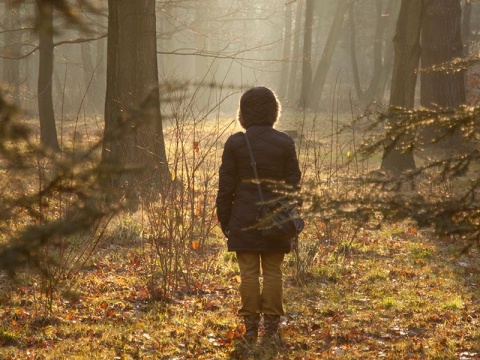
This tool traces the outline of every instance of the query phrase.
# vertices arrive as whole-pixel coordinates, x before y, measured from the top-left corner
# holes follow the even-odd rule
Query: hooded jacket
[[[255,228],[260,200],[256,184],[254,182],[254,174],[244,132],[238,132],[229,137],[225,144],[219,174],[219,186],[216,201],[217,216],[221,226],[228,234],[228,251],[253,251],[257,252],[268,251],[289,253],[291,245],[289,241],[274,241],[263,238],[259,229]],[[266,202],[279,196],[278,191],[274,191],[270,185],[275,182],[275,189],[278,190],[278,184],[285,184],[292,188],[298,188],[301,177],[294,141],[285,133],[276,130],[270,125],[250,125],[246,131],[250,141],[258,172],[263,194]]]

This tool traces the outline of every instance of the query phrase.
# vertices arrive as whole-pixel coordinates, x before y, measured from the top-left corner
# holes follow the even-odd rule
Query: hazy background
[[[254,85],[271,86],[281,98],[284,107],[303,107],[302,86],[306,63],[313,79],[319,64],[327,50],[327,41],[332,30],[339,0],[314,0],[311,24],[306,24],[305,0],[238,0],[234,1],[216,0],[156,1],[158,59],[161,95],[168,102],[169,93],[165,84],[189,83],[188,94],[195,97],[195,106],[200,111],[207,111],[213,104],[221,102],[221,113],[231,117],[235,113],[240,89]],[[372,100],[388,101],[392,49],[391,44],[399,8],[400,0],[360,0],[355,5],[351,19],[347,10],[337,34],[330,46],[332,59],[323,67],[327,75],[320,99],[315,101],[315,111],[331,111],[333,99],[338,110],[349,111],[353,108],[360,110]],[[105,94],[106,62],[107,1],[94,1],[99,12],[79,11],[85,26],[82,30],[70,30],[64,18],[55,17],[55,39],[53,89],[55,116],[75,116],[81,114],[102,118]],[[3,86],[30,116],[37,116],[38,36],[33,30],[35,11],[33,1],[26,1],[20,5],[17,18],[13,19],[7,9],[7,1],[0,1],[2,31],[0,35],[0,79]],[[477,51],[476,38],[479,28],[479,5],[472,2],[469,18],[469,34],[464,36],[464,44],[470,53]],[[364,96],[359,92],[368,88],[378,67],[375,63],[375,44],[380,43],[382,69],[387,75],[378,93]],[[352,49],[354,49],[358,70],[358,82],[356,87],[353,70]],[[310,31],[311,50],[305,48],[305,34]],[[223,87],[211,89],[210,83]],[[353,18],[355,33],[351,35]]]

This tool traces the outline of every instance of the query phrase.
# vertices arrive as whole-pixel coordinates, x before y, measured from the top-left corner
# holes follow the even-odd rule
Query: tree
[[[78,36],[78,41],[82,41],[80,44],[80,50],[83,69],[83,78],[84,88],[87,93],[87,99],[91,109],[94,113],[103,112],[105,103],[105,86],[106,74],[105,69],[106,59],[106,48],[105,50],[106,39],[101,38],[106,32],[106,15],[100,13],[88,13],[88,16],[94,21],[94,25],[91,25],[88,32],[80,30]],[[92,41],[92,33],[96,37],[96,41]]]
[[[460,0],[431,0],[426,2],[425,12],[423,17],[421,41],[422,47],[421,63],[423,70],[421,74],[421,81],[420,100],[422,106],[430,109],[441,108],[455,108],[466,103],[465,86],[464,79],[465,75],[464,71],[447,72],[442,69],[441,65],[457,58],[463,58],[464,53],[461,30],[461,7]],[[430,126],[423,133],[425,141],[431,142],[438,137],[436,126]],[[438,71],[431,67],[439,67]],[[453,140],[450,135],[449,140]]]
[[[60,151],[60,147],[58,142],[53,105],[52,92],[53,63],[54,57],[53,52],[54,48],[53,37],[53,19],[54,5],[50,2],[40,0],[36,0],[39,42],[39,51],[40,55],[39,66],[38,89],[38,101],[40,124],[40,141],[42,145],[54,151]]]
[[[105,138],[102,155],[103,162],[124,168],[133,166],[142,170],[133,174],[124,174],[112,179],[113,185],[122,186],[126,183],[130,186],[142,181],[147,185],[160,182],[168,178],[168,170],[160,110],[160,103],[158,81],[156,31],[155,0],[121,1],[109,0],[107,52],[107,85],[105,107]],[[128,124],[126,136],[118,136],[118,130]]]
[[[292,101],[296,101],[297,91],[298,91],[297,84],[298,66],[300,55],[300,36],[302,27],[301,26],[302,21],[304,4],[304,0],[297,0],[296,9],[296,14],[294,30],[293,48],[292,55],[293,61],[290,68],[289,72],[288,87],[288,99]]]
[[[300,107],[307,106],[307,108],[310,104],[310,95],[312,79],[312,66],[311,61],[312,43],[313,21],[313,14],[314,0],[306,0],[305,15],[305,24],[303,44],[302,78],[302,83],[301,94],[299,104]]]
[[[394,41],[394,60],[390,98],[390,106],[409,109],[413,109],[414,105],[415,90],[417,79],[417,71],[421,52],[420,39],[423,12],[425,0],[402,0]],[[402,116],[396,119],[392,119],[387,131],[386,142],[382,160],[381,169],[396,174],[402,173],[408,170],[415,169],[415,163],[413,155],[412,134],[413,129],[405,128],[400,133],[395,136],[390,136],[389,133],[394,128],[401,128],[402,124]]]
[[[472,37],[471,30],[472,8],[472,3],[469,1],[464,1],[462,12],[462,39],[464,44],[465,54],[466,55],[468,55],[470,51],[470,42]]]
[[[81,24],[79,17],[70,4],[64,0],[60,0],[54,2],[46,0],[35,0],[37,16],[36,18],[39,38],[39,44],[38,48],[40,53],[39,60],[38,95],[38,103],[40,123],[40,141],[42,145],[54,151],[60,151],[60,147],[57,135],[53,105],[52,90],[54,59],[54,26],[53,22],[55,9],[70,23],[77,25]],[[77,5],[92,9],[87,0],[80,0]]]
[[[21,34],[19,31],[19,11],[20,5],[18,2],[11,0],[5,0],[5,18],[4,22],[5,30],[5,42],[4,40],[5,48],[5,52],[13,59],[3,59],[3,81],[13,87],[13,97],[18,100],[19,94],[20,72],[19,62],[15,59],[19,58],[21,51]]]
[[[323,92],[327,76],[332,60],[333,54],[341,34],[345,15],[349,6],[351,6],[350,0],[339,0],[333,22],[321,57],[316,69],[314,78],[312,82],[310,94],[307,104],[308,107],[318,107],[323,95]]]
[[[99,143],[69,159],[56,152],[45,152],[38,147],[35,134],[24,122],[19,114],[19,107],[8,101],[0,93],[0,156],[8,178],[31,184],[37,182],[36,191],[10,191],[2,199],[0,210],[0,228],[9,230],[13,221],[18,225],[2,241],[0,252],[0,270],[13,276],[17,269],[24,267],[38,272],[29,272],[29,276],[39,275],[50,297],[58,279],[67,277],[65,270],[78,265],[91,255],[99,240],[96,234],[103,233],[105,224],[122,208],[120,202],[105,203],[104,196],[110,189],[100,181],[109,169],[92,161],[92,154],[97,153]],[[40,39],[40,50],[53,51],[52,37],[53,11],[57,9],[69,25],[78,25],[80,20],[67,1],[35,0],[37,28]],[[52,58],[47,56],[42,68],[50,77]],[[38,173],[38,179],[32,179],[32,168]],[[41,163],[48,163],[48,177],[45,168]],[[84,0],[78,0],[78,4],[85,4]],[[75,245],[71,246],[71,240],[75,238]],[[57,206],[59,198],[63,206]],[[51,86],[45,90],[51,92]],[[65,243],[69,249],[65,251]]]
[[[284,10],[285,14],[284,31],[283,47],[282,62],[282,66],[280,76],[280,82],[278,92],[279,96],[286,97],[288,88],[288,71],[290,62],[292,42],[292,19],[293,13],[292,9],[293,5],[293,2],[285,2],[285,6]]]
[[[376,23],[373,47],[373,69],[371,78],[367,88],[363,89],[361,85],[356,47],[356,43],[355,2],[349,8],[350,32],[350,55],[352,59],[352,65],[355,89],[358,97],[361,103],[367,103],[373,100],[382,101],[388,75],[391,71],[393,59],[393,44],[392,40],[394,34],[399,2],[398,0],[390,0],[384,8],[382,0],[375,0],[376,18]]]

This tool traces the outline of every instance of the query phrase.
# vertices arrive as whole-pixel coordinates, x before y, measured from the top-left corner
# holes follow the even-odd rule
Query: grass
[[[236,314],[239,304],[239,272],[234,254],[226,252],[224,242],[216,226],[207,238],[180,238],[182,244],[192,244],[188,251],[168,253],[188,257],[185,268],[173,273],[159,271],[158,256],[149,256],[149,250],[142,238],[145,220],[139,221],[140,214],[124,215],[114,224],[88,264],[70,279],[60,279],[63,287],[54,297],[52,312],[46,312],[44,304],[48,298],[29,270],[21,275],[21,282],[15,283],[0,275],[0,359],[228,359],[238,338],[244,330]],[[278,359],[475,359],[480,357],[479,297],[480,271],[478,249],[474,248],[467,254],[460,255],[464,245],[461,241],[442,239],[403,223],[386,225],[375,231],[363,230],[354,238],[347,224],[310,224],[301,235],[302,256],[310,256],[301,280],[297,278],[294,255],[290,253],[285,264],[285,304],[287,313],[282,325],[287,351]],[[199,183],[214,184],[210,172],[216,172],[221,147],[214,144],[228,133],[211,133],[210,127],[184,128],[177,132],[167,128],[167,152],[176,161],[193,156],[192,163],[205,166],[192,173],[177,171],[176,178],[189,175],[198,182],[192,184],[192,197],[202,195],[196,187]],[[333,143],[327,154],[334,154],[332,158],[312,151],[324,140],[321,131],[312,132],[302,141],[302,170],[316,181],[322,176],[334,177],[336,172],[323,172],[324,167],[333,168],[343,161],[349,147]],[[147,286],[154,275],[157,281],[178,282],[170,296]],[[181,213],[194,219],[200,215],[192,211]],[[199,144],[199,152],[192,146],[194,138]],[[189,205],[192,200],[186,197],[181,205]],[[183,233],[185,229],[178,227],[176,234]],[[207,189],[214,192],[214,185]]]
[[[400,224],[395,227],[395,238],[388,229],[375,233],[366,233],[362,240],[354,241],[348,252],[338,252],[339,245],[332,242],[325,246],[322,256],[318,257],[305,285],[298,285],[287,260],[285,270],[285,303],[287,312],[281,327],[289,350],[278,359],[400,359],[474,359],[480,356],[480,334],[478,325],[480,309],[478,286],[480,279],[478,251],[474,249],[468,254],[460,256],[462,244],[451,241],[441,241],[429,238],[427,233],[413,233]],[[237,316],[239,275],[235,257],[225,251],[222,239],[211,238],[205,248],[196,250],[193,272],[197,281],[190,287],[181,287],[169,301],[152,301],[141,279],[146,270],[138,260],[139,241],[112,238],[79,274],[71,290],[55,301],[54,314],[47,316],[38,311],[39,291],[34,284],[27,286],[8,285],[9,296],[2,296],[0,346],[0,359],[37,358],[54,359],[227,359],[243,328]],[[300,241],[311,241],[307,230]],[[3,278],[3,292],[7,291],[7,280]]]

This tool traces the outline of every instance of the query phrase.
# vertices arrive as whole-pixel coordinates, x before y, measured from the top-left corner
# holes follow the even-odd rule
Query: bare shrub
[[[337,208],[328,202],[333,199],[346,200],[351,193],[352,178],[358,176],[369,169],[370,164],[369,160],[362,161],[358,156],[356,150],[357,144],[361,143],[361,139],[355,127],[350,116],[333,112],[329,115],[314,113],[304,113],[301,119],[295,120],[302,135],[297,142],[297,151],[303,176],[302,192],[298,196],[303,203],[302,213],[306,220],[305,230],[301,233],[293,248],[294,279],[300,283],[304,283],[311,274],[313,269],[319,262],[319,255],[324,247],[328,245],[336,246],[339,250],[350,246],[358,230],[357,226],[348,219],[336,217]]]
[[[215,201],[217,189],[217,175],[223,142],[234,128],[235,120],[225,120],[220,117],[219,107],[223,100],[214,101],[212,105],[201,109],[195,108],[197,94],[200,90],[196,89],[190,94],[185,87],[172,87],[166,97],[170,100],[165,104],[164,112],[168,117],[164,132],[170,172],[172,181],[164,184],[164,188],[151,190],[162,194],[156,202],[144,202],[142,216],[146,220],[143,233],[144,249],[143,257],[149,268],[145,280],[151,297],[167,301],[181,287],[186,291],[193,291],[201,276],[206,276],[210,262],[207,256],[201,256],[208,253],[209,241],[218,232],[215,208]],[[192,275],[192,268],[198,269],[199,262],[204,263],[204,274],[198,273]]]

